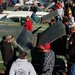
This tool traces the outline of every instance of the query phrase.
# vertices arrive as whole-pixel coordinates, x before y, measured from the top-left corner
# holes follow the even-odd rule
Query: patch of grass
[[[3,70],[3,72],[6,68],[3,63],[1,52],[0,53],[0,70]]]
[[[5,71],[6,68],[3,63],[0,63],[0,70]]]

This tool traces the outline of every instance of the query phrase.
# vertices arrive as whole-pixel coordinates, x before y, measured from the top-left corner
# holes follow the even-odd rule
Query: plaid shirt
[[[44,63],[43,64],[42,75],[52,75],[53,70],[55,61],[55,55],[53,51],[51,50],[47,53],[45,53]]]

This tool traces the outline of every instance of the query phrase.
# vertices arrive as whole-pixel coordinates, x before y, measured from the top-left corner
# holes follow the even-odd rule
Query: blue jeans
[[[73,63],[71,67],[71,75],[75,75],[75,63]]]

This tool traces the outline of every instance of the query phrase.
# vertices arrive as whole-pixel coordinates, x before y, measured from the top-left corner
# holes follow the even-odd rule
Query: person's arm
[[[14,48],[18,48],[19,51],[23,51],[25,49],[23,48],[15,41],[14,42]]]
[[[73,25],[74,23],[74,17],[71,18]]]
[[[32,21],[30,21],[29,28],[30,31],[32,31]]]
[[[14,62],[11,66],[9,73],[9,75],[15,75],[15,69],[16,67]]]
[[[32,64],[31,63],[30,70],[30,74],[28,75],[37,75],[35,70]]]

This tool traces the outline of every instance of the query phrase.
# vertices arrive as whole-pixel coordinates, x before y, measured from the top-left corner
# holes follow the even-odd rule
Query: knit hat
[[[50,43],[46,43],[45,45],[41,44],[40,47],[42,50],[49,50],[50,48]]]
[[[57,2],[56,7],[58,9],[62,8],[62,4],[59,2]]]

